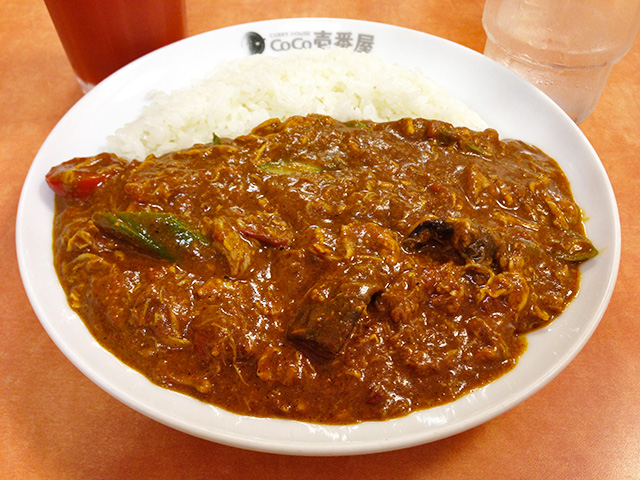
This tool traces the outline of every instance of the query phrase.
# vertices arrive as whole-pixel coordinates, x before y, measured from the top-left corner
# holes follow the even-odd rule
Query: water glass
[[[483,24],[487,37],[484,53],[489,57],[507,66],[531,82],[553,99],[576,122],[582,122],[595,108],[614,64],[628,52],[640,28],[640,0],[486,0],[483,15]]]

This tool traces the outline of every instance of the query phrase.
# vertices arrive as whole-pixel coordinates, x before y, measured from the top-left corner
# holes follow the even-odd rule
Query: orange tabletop
[[[375,478],[420,479],[443,478],[486,479],[639,479],[640,473],[640,332],[637,317],[640,307],[640,225],[636,195],[640,190],[637,172],[640,167],[640,38],[627,56],[615,67],[596,111],[580,126],[604,162],[619,203],[623,237],[622,260],[616,291],[598,329],[579,355],[560,375],[538,393],[506,413],[474,429],[437,442],[388,453],[335,458],[292,457],[247,451],[195,438],[162,425],[134,411],[102,391],[75,368],[52,343],[32,311],[21,282],[15,254],[15,217],[22,184],[31,162],[48,133],[81,94],[43,2],[36,0],[0,0],[0,244],[3,284],[0,295],[0,478],[38,479],[203,478],[228,479]],[[386,0],[302,0],[283,2],[187,0],[189,34],[195,34],[233,24],[282,17],[345,17],[384,22],[428,32],[482,52],[485,37],[481,24],[483,0],[458,2],[435,0],[393,2]]]

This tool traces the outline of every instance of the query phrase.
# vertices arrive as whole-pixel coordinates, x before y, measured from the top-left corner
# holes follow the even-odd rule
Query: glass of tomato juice
[[[186,20],[184,0],[44,0],[60,39],[83,92],[87,92],[102,80],[123,66],[139,57],[156,49],[186,37]]]

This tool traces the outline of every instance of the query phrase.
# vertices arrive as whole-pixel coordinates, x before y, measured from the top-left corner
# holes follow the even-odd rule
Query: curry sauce
[[[267,121],[248,134],[231,140],[212,136],[212,143],[131,163],[110,154],[72,160],[52,169],[46,179],[57,195],[54,229],[55,267],[70,304],[102,346],[157,384],[241,414],[335,424],[387,419],[452,401],[512,370],[526,347],[526,333],[549,323],[563,311],[579,289],[579,265],[598,253],[585,235],[581,210],[572,197],[568,181],[556,162],[537,148],[516,140],[501,140],[495,131],[476,132],[434,120],[408,119],[384,123],[358,121],[342,123],[323,115]]]

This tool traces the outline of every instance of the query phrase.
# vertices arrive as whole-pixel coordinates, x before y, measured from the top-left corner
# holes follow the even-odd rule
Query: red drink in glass
[[[156,49],[186,37],[186,24],[184,0],[44,0],[70,62],[82,89],[85,93],[102,80],[118,69],[135,59]]]

